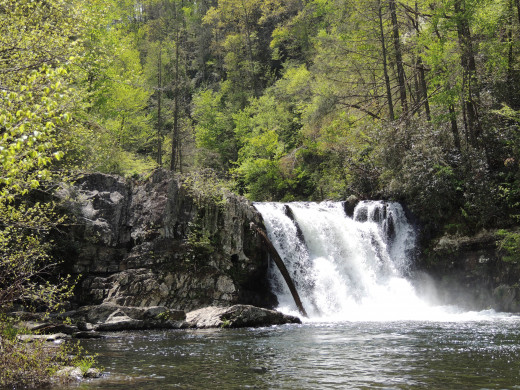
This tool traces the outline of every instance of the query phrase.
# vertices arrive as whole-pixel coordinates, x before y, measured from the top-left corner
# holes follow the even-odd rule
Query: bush
[[[65,366],[79,367],[83,375],[96,364],[96,357],[87,355],[81,346],[76,343],[65,343],[58,346],[46,342],[42,340],[22,341],[17,337],[21,334],[29,334],[26,329],[17,327],[13,319],[3,316],[0,320],[0,388],[14,388],[18,387],[29,388],[35,388],[50,384],[54,379],[56,373]]]
[[[498,242],[498,247],[499,251],[503,254],[502,261],[516,263],[520,260],[520,232],[513,231],[507,231],[502,229],[497,232],[497,234],[500,239]]]

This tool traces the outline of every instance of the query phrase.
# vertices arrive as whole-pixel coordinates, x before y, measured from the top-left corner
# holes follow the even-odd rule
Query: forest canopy
[[[344,199],[348,197],[396,199],[405,202],[418,217],[433,228],[469,232],[488,227],[509,227],[516,224],[520,211],[519,175],[520,65],[520,0],[267,0],[142,0],[47,1],[5,0],[0,1],[0,70],[3,191],[27,191],[49,183],[53,174],[67,170],[91,170],[128,175],[141,174],[160,166],[181,174],[207,170],[233,190],[254,200],[307,200]]]

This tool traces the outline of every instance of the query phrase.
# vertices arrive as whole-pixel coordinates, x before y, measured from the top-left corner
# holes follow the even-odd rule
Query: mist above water
[[[429,296],[420,295],[414,286],[411,272],[416,245],[416,235],[400,204],[394,202],[364,201],[357,204],[352,217],[347,216],[342,202],[254,203],[262,215],[268,235],[284,262],[296,286],[304,307],[309,315],[309,321],[396,321],[400,320],[435,321],[480,320],[497,316],[495,312],[466,312],[456,307],[434,304],[434,289],[428,287]],[[278,309],[286,313],[297,314],[297,309],[286,283],[273,262],[268,270],[272,288],[279,301]]]

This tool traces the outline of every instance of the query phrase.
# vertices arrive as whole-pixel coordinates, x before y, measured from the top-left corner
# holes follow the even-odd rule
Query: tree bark
[[[460,137],[457,123],[456,114],[454,108],[452,104],[450,104],[448,108],[449,109],[451,128],[456,149],[460,152],[461,148]]]
[[[427,121],[431,121],[431,115],[429,103],[427,83],[426,82],[425,68],[420,53],[417,58],[416,66],[418,71],[419,79],[419,87],[421,91],[425,112]],[[418,7],[418,3],[416,0],[415,5],[415,16],[414,25],[417,35],[421,34],[420,33],[420,25]]]
[[[517,15],[519,24],[520,26],[520,0],[515,0],[517,11]]]
[[[402,113],[406,118],[408,115],[408,106],[406,88],[406,78],[403,63],[402,56],[402,52],[400,42],[400,38],[398,25],[396,5],[395,0],[389,0],[389,4],[393,34],[394,45],[396,64],[398,78],[400,99],[403,113]]]
[[[431,121],[431,113],[429,103],[427,84],[426,81],[424,65],[422,61],[422,59],[419,55],[417,62],[418,60],[417,64],[419,72],[419,76],[420,88],[422,92],[423,103],[424,105],[426,117],[427,121]]]
[[[157,163],[161,168],[162,164],[162,111],[161,113],[162,107],[162,46],[162,42],[159,42],[158,68],[157,86],[158,102],[157,113],[158,117],[157,118]]]
[[[175,171],[177,166],[178,152],[180,147],[179,136],[179,99],[180,91],[179,63],[180,53],[179,48],[181,43],[180,40],[179,12],[177,5],[175,5],[176,36],[175,39],[175,73],[174,84],[175,82],[174,91],[174,104],[173,121],[171,153],[170,170]],[[183,3],[182,2],[180,7],[182,13]]]
[[[467,117],[468,133],[468,137],[472,146],[476,146],[478,140],[482,132],[478,110],[480,96],[478,86],[478,81],[476,71],[476,65],[474,52],[471,33],[468,21],[465,14],[466,13],[464,0],[455,0],[454,7],[459,43],[461,50],[461,65],[463,69],[463,103],[465,112]]]
[[[259,97],[260,94],[258,90],[258,84],[256,80],[254,68],[254,61],[252,45],[251,38],[250,23],[249,16],[244,0],[241,0],[242,7],[244,11],[244,15],[245,33],[246,37],[247,47],[249,58],[249,69],[253,92],[255,97]]]
[[[382,51],[383,69],[386,89],[387,101],[389,113],[389,118],[392,122],[395,118],[390,81],[388,70],[387,57],[387,52],[384,33],[382,13],[382,7],[381,0],[378,0],[378,13],[380,33],[381,45]]]

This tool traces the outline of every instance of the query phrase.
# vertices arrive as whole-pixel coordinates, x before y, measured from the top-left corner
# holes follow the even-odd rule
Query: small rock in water
[[[73,334],[73,337],[79,339],[96,339],[103,338],[106,337],[102,334],[98,332],[94,331],[81,331]]]
[[[56,333],[58,334],[42,335],[35,335],[31,334],[23,335],[18,335],[17,338],[21,341],[28,342],[32,342],[38,340],[43,340],[49,342],[56,342],[60,341],[64,339],[70,338],[70,336],[66,334],[62,333]]]
[[[97,378],[101,377],[102,374],[100,370],[96,368],[91,368],[87,370],[87,371],[84,375],[85,378]]]
[[[80,368],[78,367],[74,367],[68,366],[59,370],[55,375],[58,378],[64,380],[74,380],[79,381],[83,379],[83,374]]]
[[[266,367],[252,367],[251,370],[252,372],[259,373],[266,373],[268,371]]]

